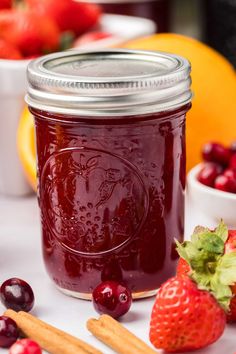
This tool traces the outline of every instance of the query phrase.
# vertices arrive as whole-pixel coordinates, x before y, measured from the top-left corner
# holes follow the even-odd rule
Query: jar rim
[[[177,108],[190,102],[192,96],[191,92],[190,67],[188,60],[183,57],[163,52],[146,51],[119,49],[109,49],[96,51],[84,51],[72,50],[51,54],[32,61],[28,66],[27,72],[28,82],[28,92],[26,96],[26,101],[31,107],[55,113],[76,115],[81,114],[101,116],[150,113]]]

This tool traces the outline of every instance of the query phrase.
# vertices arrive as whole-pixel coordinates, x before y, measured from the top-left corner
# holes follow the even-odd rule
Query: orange
[[[189,169],[199,162],[201,158],[200,153],[202,145],[209,141],[218,141],[227,144],[236,139],[236,75],[234,70],[230,63],[221,55],[217,52],[199,41],[193,39],[188,37],[176,34],[157,34],[148,37],[134,40],[127,43],[123,46],[130,49],[157,50],[173,53],[184,56],[191,62],[192,68],[192,85],[193,95],[192,107],[187,116],[187,127],[186,131],[187,137],[187,169]]]
[[[35,141],[35,137],[33,117],[26,106],[22,113],[18,128],[17,137],[17,143],[19,156],[25,172],[27,178],[30,184],[35,191],[36,189],[36,162]]]

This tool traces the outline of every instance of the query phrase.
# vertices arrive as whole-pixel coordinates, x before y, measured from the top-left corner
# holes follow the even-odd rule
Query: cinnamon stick
[[[52,354],[102,354],[102,352],[93,347],[81,340],[75,337],[44,322],[33,316],[28,313],[22,311],[18,312],[9,309],[5,311],[4,315],[9,317],[15,321],[17,325],[24,335],[36,341],[41,347],[47,351]]]
[[[158,354],[152,349],[148,345],[138,338],[124,327],[111,317],[107,315],[102,315],[98,320],[94,319],[89,319],[87,322],[87,327],[90,332],[100,340],[110,347],[115,351],[120,354]]]

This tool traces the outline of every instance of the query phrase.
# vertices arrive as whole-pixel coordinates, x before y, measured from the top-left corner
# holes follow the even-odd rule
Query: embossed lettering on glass
[[[43,256],[48,273],[59,289],[67,294],[83,298],[90,298],[92,290],[102,281],[111,279],[124,282],[131,290],[134,297],[144,297],[154,294],[161,283],[174,274],[177,260],[174,238],[181,240],[183,236],[185,173],[185,116],[191,104],[190,77],[190,65],[184,58],[164,53],[120,50],[109,51],[56,53],[31,62],[28,69],[29,90],[26,99],[34,116],[36,131],[39,205],[41,211]]]

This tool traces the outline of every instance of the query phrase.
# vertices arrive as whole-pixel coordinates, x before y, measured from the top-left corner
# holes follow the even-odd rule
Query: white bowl
[[[197,209],[206,215],[209,220],[212,224],[217,224],[222,218],[229,228],[236,228],[236,194],[231,193],[218,190],[204,185],[197,180],[197,176],[203,164],[199,164],[189,171],[187,178],[187,195],[190,205]]]
[[[108,14],[102,14],[100,21],[100,31],[110,33],[113,35],[107,38],[98,40],[80,45],[77,49],[87,50],[94,50],[106,48],[111,47],[117,47],[122,44],[129,40],[150,35],[156,32],[157,30],[156,24],[151,20],[145,18],[122,15]]]
[[[1,79],[0,94],[0,105],[1,109],[0,116],[0,193],[2,194],[14,196],[22,196],[31,192],[32,190],[27,182],[18,156],[17,149],[16,134],[19,120],[24,104],[24,97],[27,85],[26,78],[26,70],[29,60],[6,60],[0,59],[0,75]]]

